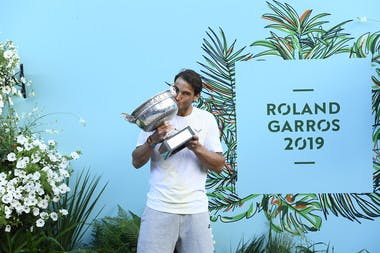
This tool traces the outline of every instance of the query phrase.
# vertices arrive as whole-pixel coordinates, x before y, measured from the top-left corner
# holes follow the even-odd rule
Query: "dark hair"
[[[175,76],[174,81],[175,82],[178,78],[182,78],[185,81],[191,85],[194,90],[194,94],[197,95],[202,91],[202,81],[201,77],[198,73],[193,70],[189,69],[184,69]]]

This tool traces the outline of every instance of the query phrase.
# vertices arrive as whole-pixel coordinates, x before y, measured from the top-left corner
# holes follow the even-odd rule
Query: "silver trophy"
[[[145,131],[153,131],[164,122],[173,118],[178,113],[178,107],[175,98],[177,94],[174,88],[172,86],[170,89],[160,93],[149,99],[132,112],[132,114],[122,113],[127,121],[136,125]],[[174,130],[169,133],[167,138],[162,142],[158,150],[163,158],[166,159],[179,151],[185,147],[188,141],[192,139],[194,132],[189,125],[187,127],[179,131]]]

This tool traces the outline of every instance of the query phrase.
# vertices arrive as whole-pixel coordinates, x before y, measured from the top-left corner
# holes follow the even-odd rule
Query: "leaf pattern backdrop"
[[[286,231],[296,235],[301,235],[308,232],[323,230],[323,221],[332,215],[354,222],[377,219],[380,215],[380,155],[378,145],[379,141],[380,97],[380,31],[374,32],[365,32],[357,38],[352,36],[345,26],[354,20],[347,20],[334,24],[329,23],[330,13],[314,13],[311,8],[299,13],[289,4],[275,0],[267,3],[268,11],[261,16],[269,23],[263,28],[268,29],[269,37],[254,41],[248,47],[236,48],[236,40],[229,41],[222,28],[217,29],[209,28],[203,41],[202,48],[204,52],[203,60],[199,62],[204,80],[205,94],[200,101],[198,106],[214,113],[221,131],[221,139],[225,144],[227,148],[225,155],[227,159],[224,171],[219,175],[210,171],[207,182],[207,187],[209,191],[211,217],[213,221],[234,222],[260,214],[265,216],[272,230],[279,232]],[[239,170],[248,168],[240,168],[236,161],[236,148],[239,143],[237,139],[236,116],[235,104],[236,98],[235,87],[240,84],[235,82],[235,64],[240,61],[263,60],[269,57],[279,57],[286,60],[326,59],[337,55],[343,55],[348,58],[370,58],[373,68],[372,79],[373,129],[373,191],[368,193],[303,193],[259,194],[253,193],[247,196],[239,196],[237,189],[238,183]]]

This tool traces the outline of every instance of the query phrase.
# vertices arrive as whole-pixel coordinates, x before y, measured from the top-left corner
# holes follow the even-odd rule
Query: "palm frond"
[[[201,107],[213,113],[218,123],[220,129],[222,142],[226,143],[227,149],[225,152],[226,162],[224,170],[221,174],[210,172],[207,179],[206,188],[210,191],[209,196],[211,199],[209,208],[217,213],[225,207],[220,201],[227,201],[237,203],[241,200],[236,194],[235,184],[237,179],[236,156],[236,122],[235,101],[236,97],[235,90],[235,62],[249,60],[252,56],[248,53],[243,53],[245,47],[236,50],[236,40],[229,44],[223,30],[219,27],[219,34],[209,27],[204,40],[203,38],[202,48],[205,53],[203,56],[204,62],[197,62],[202,67],[201,72],[204,83],[204,93],[207,96],[202,96],[199,101],[198,107]]]
[[[299,235],[309,231],[314,231],[319,230],[322,224],[322,220],[317,213],[320,211],[320,204],[316,195],[317,194],[287,194],[284,196],[281,194],[264,194],[261,204],[264,212],[271,225],[271,228],[275,231],[279,232],[286,231],[290,233]]]
[[[97,202],[108,184],[106,184],[99,188],[100,177],[92,177],[88,168],[87,170],[82,170],[77,177],[73,186],[72,187],[72,191],[66,194],[63,200],[53,205],[54,210],[66,209],[68,211],[68,215],[59,220],[56,224],[54,235],[65,250],[71,250],[80,242],[88,230],[91,226],[91,222],[88,221],[90,217],[94,219],[99,215],[102,209],[94,213]]]
[[[272,55],[273,56],[279,56],[286,60],[291,59],[300,59],[327,58],[333,55],[343,53],[348,53],[349,49],[347,42],[353,38],[346,37],[348,34],[343,32],[343,26],[352,20],[344,21],[327,30],[321,27],[329,21],[320,20],[329,15],[328,13],[323,13],[311,16],[312,10],[305,10],[301,16],[288,4],[283,4],[274,0],[274,4],[267,2],[273,13],[269,13],[263,14],[262,18],[274,22],[264,27],[278,30],[288,35],[282,37],[270,30],[271,36],[266,39],[268,43],[261,41],[251,43],[251,46],[259,46],[266,47],[267,50],[254,54],[255,58]]]
[[[366,33],[362,35],[356,40],[351,48],[350,53],[350,58],[365,58],[370,54],[372,64],[375,68],[375,74],[371,78],[373,82],[372,95],[372,110],[374,117],[374,127],[378,126],[380,123],[380,32],[376,32],[374,33]]]
[[[375,218],[380,217],[380,195],[375,193],[366,193],[362,194],[354,193],[327,193],[323,194],[317,194],[320,201],[322,210],[325,218],[331,213],[336,216],[341,216],[350,220],[360,223],[360,219],[365,219],[372,220]]]

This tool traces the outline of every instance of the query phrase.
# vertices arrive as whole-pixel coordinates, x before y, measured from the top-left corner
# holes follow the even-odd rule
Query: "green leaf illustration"
[[[229,44],[221,27],[218,35],[210,27],[202,45],[204,62],[198,62],[202,67],[202,72],[206,97],[200,99],[198,106],[206,109],[215,115],[221,131],[221,138],[227,147],[225,154],[226,160],[225,168],[221,174],[210,172],[207,181],[207,186],[209,199],[209,206],[212,221],[234,222],[244,218],[251,218],[256,214],[263,212],[274,231],[287,231],[294,234],[299,234],[311,231],[321,230],[323,218],[327,219],[330,214],[360,223],[361,219],[371,220],[380,217],[380,153],[378,147],[380,136],[380,40],[380,32],[364,34],[357,39],[351,47],[348,43],[353,39],[342,27],[353,20],[344,21],[328,29],[324,27],[330,22],[322,19],[328,17],[329,13],[323,13],[312,16],[312,10],[306,10],[300,16],[292,6],[275,1],[267,3],[272,12],[264,14],[263,18],[272,22],[264,28],[270,29],[270,37],[264,40],[255,41],[250,45],[254,48],[261,47],[265,50],[255,54],[243,53],[246,48],[235,49],[236,40]],[[236,129],[235,86],[235,63],[239,61],[245,61],[253,59],[259,60],[269,56],[281,57],[283,59],[325,59],[338,54],[347,54],[349,58],[370,56],[376,74],[371,77],[373,84],[373,113],[375,118],[373,135],[374,149],[373,168],[374,166],[374,193],[326,193],[266,194],[251,194],[245,197],[238,196],[236,189],[237,171],[236,155],[237,140]],[[272,30],[278,31],[281,35],[277,34]]]

